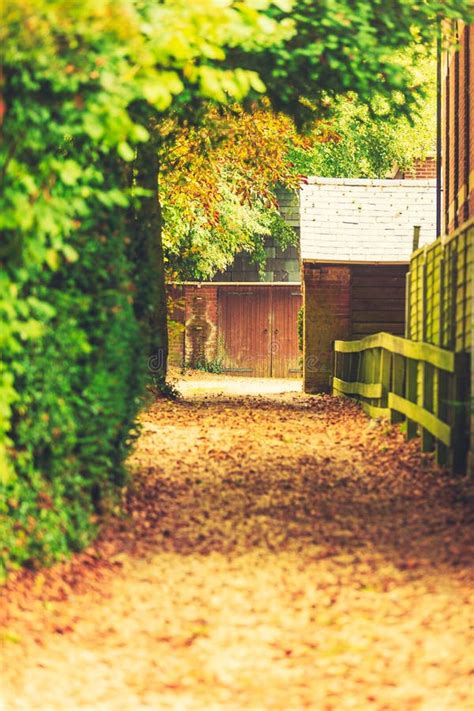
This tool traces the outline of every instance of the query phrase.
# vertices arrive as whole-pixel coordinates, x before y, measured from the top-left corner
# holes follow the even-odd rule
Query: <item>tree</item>
[[[420,108],[411,121],[407,117],[387,114],[373,101],[370,107],[363,103],[354,95],[349,95],[333,102],[330,120],[321,122],[316,132],[320,140],[316,140],[309,150],[294,146],[290,147],[289,158],[300,173],[325,177],[356,178],[383,178],[392,173],[395,166],[403,170],[410,170],[416,160],[423,160],[429,153],[433,152],[436,144],[436,99],[434,81],[430,81],[432,86]]]
[[[161,154],[161,196],[164,218],[164,244],[170,278],[210,278],[219,270],[225,269],[239,250],[247,249],[257,257],[262,250],[263,237],[272,233],[281,243],[294,239],[294,233],[286,227],[279,215],[274,191],[277,184],[296,190],[300,181],[287,157],[289,145],[310,148],[310,137],[299,135],[292,120],[284,115],[275,113],[268,105],[254,106],[245,112],[238,104],[227,108],[209,106],[199,125],[182,126],[170,120],[161,124],[163,141]]]
[[[433,46],[439,32],[439,24],[442,19],[472,18],[472,6],[463,0],[429,0],[415,4],[410,0],[324,0],[318,3],[311,0],[297,0],[278,7],[269,7],[268,14],[279,22],[293,22],[293,33],[258,52],[246,52],[239,48],[232,53],[232,61],[239,66],[257,68],[273,106],[297,116],[299,122],[313,118],[315,110],[324,112],[328,99],[354,92],[362,103],[370,105],[375,96],[384,98],[393,113],[408,115],[424,96],[424,79],[417,74],[412,62],[407,62],[405,50],[410,49],[413,60],[419,50],[423,56],[427,47]]]

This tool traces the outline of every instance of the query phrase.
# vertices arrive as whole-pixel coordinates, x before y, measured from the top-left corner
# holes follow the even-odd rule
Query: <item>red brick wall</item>
[[[416,160],[412,170],[401,173],[400,177],[404,179],[418,179],[423,180],[432,179],[436,179],[436,157],[426,157],[424,160]]]
[[[168,328],[169,348],[168,361],[170,365],[182,367],[184,361],[184,352],[185,338],[184,334],[185,328],[185,318],[184,286],[171,284],[166,287],[167,294],[168,314]]]
[[[460,22],[453,25],[446,23],[445,28],[446,35],[452,29],[457,33],[458,48],[444,54],[442,65],[442,99],[443,109],[441,125],[443,146],[442,151],[443,189],[442,214],[442,232],[452,233],[470,219],[474,217],[474,36],[474,24],[467,26]],[[474,474],[474,414],[471,414],[471,427],[470,472]],[[474,357],[471,361],[471,388],[474,389]],[[458,290],[458,299],[462,298],[462,292]]]
[[[474,88],[474,25],[471,25],[467,30],[465,37],[465,43],[469,56],[466,64],[468,68],[469,80],[468,85],[468,89],[471,99],[469,104],[468,115],[466,126],[469,140],[467,141],[469,148],[468,152],[469,158],[469,170],[470,170],[467,202],[468,206],[466,211],[470,217],[474,216],[474,104],[473,96]]]
[[[185,305],[185,363],[194,367],[200,362],[216,360],[217,352],[217,286],[195,284],[197,285],[185,285],[184,289]]]
[[[442,73],[443,111],[442,122],[443,144],[443,231],[451,233],[467,220],[474,215],[474,84],[472,78],[474,74],[474,25],[466,26],[460,22],[451,28],[457,33],[459,48],[446,54],[443,59]]]
[[[350,267],[305,263],[303,267],[305,320],[304,325],[304,353],[303,366],[304,388],[305,392],[314,392],[329,391],[333,360],[332,344],[335,339],[346,339],[350,337]]]

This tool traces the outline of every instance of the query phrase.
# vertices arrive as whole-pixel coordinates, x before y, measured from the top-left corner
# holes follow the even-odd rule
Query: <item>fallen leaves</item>
[[[406,443],[397,429],[369,421],[351,401],[328,397],[292,395],[264,397],[197,397],[176,402],[161,401],[144,414],[142,436],[130,464],[134,475],[125,497],[126,516],[105,525],[100,540],[70,563],[45,572],[20,574],[4,591],[4,653],[8,708],[56,709],[65,697],[77,708],[244,709],[390,710],[451,711],[471,708],[470,665],[473,539],[470,485],[435,468],[431,456],[419,454],[416,443]]]

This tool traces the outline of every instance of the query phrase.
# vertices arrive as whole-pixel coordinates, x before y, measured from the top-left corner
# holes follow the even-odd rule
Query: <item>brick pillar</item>
[[[351,334],[350,313],[350,267],[312,264],[303,264],[304,300],[304,354],[303,363],[304,391],[311,393],[329,391],[333,364],[333,341],[337,339],[349,339]]]
[[[168,363],[173,366],[182,367],[185,358],[184,349],[184,325],[185,317],[184,286],[173,284],[168,284],[166,287],[168,307],[168,338],[169,342]]]
[[[196,284],[196,285],[185,285],[185,356],[186,364],[195,367],[199,362],[203,363],[215,360],[217,356],[217,286]]]

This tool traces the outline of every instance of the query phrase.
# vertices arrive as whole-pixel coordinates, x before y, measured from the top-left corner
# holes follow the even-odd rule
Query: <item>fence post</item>
[[[448,317],[448,322],[451,326],[450,330],[448,346],[451,350],[456,350],[456,333],[457,311],[457,283],[458,279],[457,258],[457,252],[454,248],[451,255],[451,268],[450,301],[450,313]]]
[[[377,382],[377,377],[380,370],[380,359],[381,361],[380,353],[380,349],[376,348],[377,349],[370,349],[366,352],[369,357],[368,364],[368,382],[373,383]]]
[[[421,267],[421,336],[420,340],[423,342],[426,342],[427,321],[427,274],[426,255],[426,251],[423,256],[423,263]]]
[[[436,401],[436,415],[444,422],[450,424],[448,414],[448,406],[449,380],[451,376],[445,371],[438,369]],[[438,440],[436,442],[436,461],[441,466],[445,466],[448,464],[449,456],[449,450],[447,446]]]
[[[430,412],[433,412],[433,367],[424,362],[419,362],[419,378],[417,390],[417,401],[419,405]],[[423,263],[421,269],[421,342],[427,342],[427,306],[428,290],[427,275],[426,248],[423,255]],[[421,428],[421,447],[424,452],[431,451],[434,446],[435,439],[425,428]]]
[[[382,395],[378,404],[380,407],[387,408],[388,404],[388,394],[390,390],[392,376],[392,353],[382,347],[381,351],[380,362],[380,382],[382,385]]]
[[[419,404],[426,410],[433,413],[433,405],[434,369],[432,365],[421,361],[420,365],[419,400]],[[421,447],[423,452],[433,451],[435,439],[431,433],[425,429],[421,427]]]
[[[405,361],[404,357],[398,354],[392,354],[392,376],[391,391],[397,395],[404,396],[405,372]],[[390,420],[392,424],[398,423],[404,421],[404,415],[395,410],[391,409],[390,414]]]
[[[444,317],[445,301],[445,271],[444,250],[443,246],[443,252],[439,262],[440,278],[439,301],[439,337],[438,342],[440,347],[444,347],[444,325],[445,321]]]
[[[418,375],[418,362],[410,358],[406,358],[406,381],[405,385],[406,389],[406,399],[414,403],[417,403]],[[407,439],[413,439],[417,434],[418,428],[417,423],[407,418],[406,423],[407,423],[406,434]]]
[[[414,226],[413,237],[412,251],[415,252],[419,247],[420,238],[421,226]]]
[[[340,363],[342,354],[334,349],[334,357],[333,373],[334,377],[340,378]],[[334,348],[334,344],[333,347]]]
[[[449,451],[449,465],[453,473],[461,473],[465,472],[467,454],[469,446],[469,429],[468,425],[469,417],[469,402],[466,398],[466,395],[469,391],[468,373],[469,365],[469,353],[455,353],[455,371],[450,377],[450,385],[448,393],[448,417],[451,428],[452,436],[451,447]]]
[[[405,338],[410,339],[411,337],[411,306],[412,300],[411,287],[413,276],[411,269],[412,264],[410,264],[410,268],[406,275],[405,302]]]
[[[360,356],[361,354],[361,365],[360,369],[361,375],[361,382],[365,383],[370,382],[370,368],[371,350],[362,350]]]

